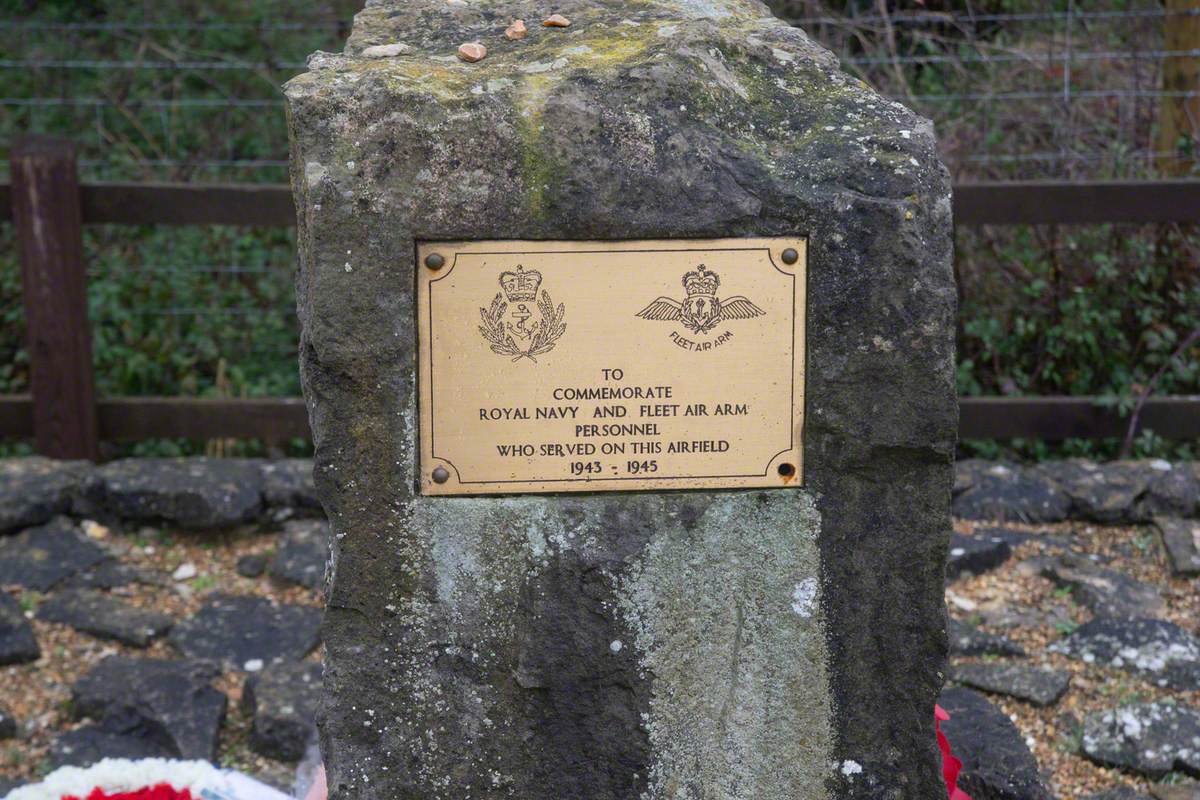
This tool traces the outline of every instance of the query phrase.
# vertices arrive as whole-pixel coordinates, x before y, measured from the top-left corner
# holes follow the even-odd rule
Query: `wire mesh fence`
[[[359,3],[349,0],[314,3],[218,0],[188,0],[167,4],[71,3],[48,0],[0,20],[0,144],[23,132],[66,136],[78,143],[81,180],[278,183],[287,179],[287,140],[279,85],[302,69],[309,52],[339,49]],[[299,394],[296,361],[298,330],[291,285],[292,232],[278,229],[96,227],[86,231],[89,308],[99,392],[103,395],[289,396]],[[20,392],[28,388],[28,363],[22,344],[23,324],[19,278],[9,229],[0,234],[0,392]]]
[[[888,9],[911,4],[849,4],[846,13],[830,13],[829,4],[808,0],[783,0],[778,9],[841,55],[844,67],[883,91],[913,107],[936,122],[947,162],[959,179],[1098,178],[1143,178],[1159,173],[1165,160],[1194,153],[1196,141],[1168,142],[1159,137],[1161,116],[1167,106],[1199,102],[1200,84],[1173,88],[1164,78],[1172,69],[1200,58],[1200,40],[1178,47],[1169,32],[1200,23],[1200,11],[1192,4],[1151,2],[953,3],[945,11]]]
[[[65,134],[80,143],[84,179],[281,181],[286,175],[286,139],[279,85],[303,69],[305,58],[316,49],[339,50],[358,3],[342,0],[308,3],[256,0],[250,3],[190,0],[167,4],[68,3],[51,1],[25,6],[33,10],[0,20],[0,71],[5,87],[0,103],[0,130],[7,136],[20,131]]]
[[[1195,126],[1165,136],[1170,112],[1200,115],[1200,83],[1177,80],[1200,61],[1200,41],[1178,33],[1200,28],[1200,10],[1182,0],[912,0],[771,0],[774,10],[839,55],[844,69],[934,121],[947,165],[956,180],[1123,179],[1195,174]],[[80,143],[83,180],[271,182],[286,181],[288,143],[279,88],[315,50],[339,51],[360,1],[200,0],[126,6],[45,0],[0,20],[0,144],[24,132],[63,134]],[[1163,227],[1079,232],[1038,229],[973,232],[960,238],[958,265],[962,301],[960,389],[972,393],[1128,393],[1200,316],[1200,291],[1194,278],[1197,242],[1189,228]],[[291,233],[277,230],[106,228],[88,233],[90,302],[101,391],[109,393],[294,394],[297,323],[291,302]],[[22,390],[28,382],[21,345],[20,292],[9,232],[0,230],[0,381],[0,392]],[[1078,369],[1090,351],[1079,340],[1086,325],[1106,326],[1098,336],[1129,356],[1098,370]],[[1129,293],[1151,304],[1150,312],[1123,304],[1107,280],[1151,287]],[[1176,389],[1200,391],[1200,374],[1177,379]]]
[[[836,52],[847,70],[936,121],[951,172],[960,178],[1143,177],[1179,148],[1154,136],[1165,103],[1200,103],[1200,86],[1164,86],[1164,66],[1200,58],[1200,42],[1177,46],[1166,32],[1197,20],[1199,10],[1148,0],[1078,0],[987,2],[909,3],[856,0],[774,0],[774,10]],[[82,143],[85,178],[281,181],[286,171],[286,140],[278,85],[300,70],[312,50],[339,50],[357,3],[341,0],[315,5],[264,0],[248,4],[191,1],[165,8],[104,9],[61,3],[39,4],[33,13],[0,21],[0,73],[7,86],[0,100],[0,132],[43,131],[70,135]]]

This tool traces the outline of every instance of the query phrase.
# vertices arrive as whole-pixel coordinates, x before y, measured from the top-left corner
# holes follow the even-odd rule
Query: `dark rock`
[[[1073,623],[1073,617],[1066,603],[1058,603],[1050,600],[1042,607],[1029,606],[1012,601],[994,604],[979,608],[978,613],[982,623],[988,627],[1001,629],[1058,627],[1066,623]]]
[[[952,580],[964,574],[978,575],[1002,565],[1012,554],[1012,547],[1000,537],[970,536],[955,533],[951,535],[949,554],[946,568],[947,578]]]
[[[1070,499],[1056,484],[1039,471],[998,463],[976,473],[970,488],[963,491],[953,499],[953,514],[964,519],[1027,522],[1031,523],[1054,522],[1066,519],[1070,510]]]
[[[979,664],[964,664],[956,666],[953,671],[953,677],[959,683],[994,694],[1002,694],[1029,702],[1041,708],[1056,703],[1068,690],[1070,682],[1070,673],[1020,665],[996,664]]]
[[[297,520],[285,523],[283,533],[275,554],[268,567],[269,574],[280,579],[300,584],[312,589],[323,588],[326,566],[329,556],[329,524],[323,520]]]
[[[273,604],[264,598],[218,595],[212,598],[193,616],[175,625],[170,634],[170,643],[182,653],[190,657],[220,661],[237,669],[244,669],[247,662],[258,660],[266,664],[281,660],[298,661],[317,647],[320,641],[321,610],[313,607],[285,604]]]
[[[79,717],[89,717],[106,723],[108,731],[130,735],[130,731],[140,731],[138,738],[154,740],[159,746],[169,749],[171,756],[215,760],[219,730],[225,715],[228,698],[209,684],[220,673],[213,665],[204,663],[112,656],[103,661],[75,684],[72,690],[73,712]]]
[[[1200,575],[1200,521],[1160,517],[1155,519],[1155,524],[1159,532],[1173,572],[1177,576],[1186,577]]]
[[[170,630],[173,620],[169,615],[136,607],[94,590],[80,589],[59,592],[42,603],[37,610],[37,617],[42,620],[66,625],[99,638],[112,639],[136,647],[148,647],[154,639]]]
[[[25,781],[19,779],[0,777],[0,798],[5,798],[12,791],[27,785]]]
[[[1163,784],[1154,784],[1150,786],[1150,794],[1157,800],[1200,800],[1200,783],[1190,781],[1185,783]]]
[[[254,518],[262,507],[263,478],[259,462],[239,459],[194,458],[146,459],[133,458],[111,462],[96,470],[84,490],[83,510],[95,510],[124,520],[137,521],[164,521],[187,528],[218,528],[245,522]]]
[[[986,527],[976,529],[974,534],[978,537],[1006,542],[1013,549],[1032,541],[1043,548],[1069,549],[1072,542],[1065,537],[1041,533],[1032,533],[1005,527]]]
[[[1177,770],[1195,775],[1200,773],[1200,712],[1184,706],[1157,702],[1130,705],[1107,711],[1093,713],[1085,718],[1082,749],[1085,756],[1099,764],[1126,769],[1157,778]]]
[[[1084,800],[1151,800],[1150,796],[1139,792],[1127,786],[1120,786],[1098,793],[1087,796]]]
[[[88,569],[77,573],[66,579],[62,584],[62,588],[99,589],[114,589],[135,583],[154,584],[155,580],[141,570],[117,559],[110,558]]]
[[[55,768],[65,766],[88,767],[106,758],[118,758],[131,759],[178,757],[178,752],[168,743],[163,741],[160,732],[126,714],[124,719],[107,719],[99,724],[86,724],[59,735],[51,745],[48,757],[51,765]]]
[[[311,459],[282,459],[264,462],[261,467],[263,478],[265,503],[271,507],[286,507],[321,510],[321,504],[316,492],[312,473],[313,463]]]
[[[267,557],[262,554],[248,554],[238,558],[236,565],[236,570],[240,576],[250,578],[255,578],[259,577],[266,571],[267,565]]]
[[[983,459],[964,459],[955,461],[954,470],[954,480],[952,490],[952,496],[956,497],[976,485],[987,471],[995,462]]]
[[[40,457],[0,458],[0,534],[10,531],[47,522],[55,516],[69,511],[73,499],[92,467],[87,461],[59,461]]]
[[[316,733],[315,718],[320,697],[322,668],[320,664],[310,662],[278,663],[268,667],[262,673],[250,675],[246,680],[243,695],[243,704],[254,719],[250,742],[252,749],[264,756],[287,761],[298,761],[303,757],[308,743]]]
[[[1155,476],[1154,470],[1143,463],[1131,462],[1114,462],[1102,465],[1081,458],[1060,462],[1052,462],[1039,466],[1038,472],[1051,477],[1071,499],[1074,517],[1108,524],[1144,521],[1139,501],[1146,492]]]
[[[33,631],[18,602],[6,594],[0,592],[0,665],[16,664],[36,661],[40,656],[40,650]]]
[[[1191,634],[1170,622],[1154,619],[1126,619],[1096,618],[1081,626],[1067,637],[1051,645],[1049,649],[1089,663],[1095,663],[1136,673],[1159,686],[1188,690],[1200,689],[1200,642]]]
[[[18,732],[17,723],[15,718],[4,706],[0,705],[0,740],[15,738]]]
[[[1031,533],[1004,526],[977,527],[973,535],[990,540],[1006,542],[1010,547],[1015,548],[1031,540],[1039,540],[1045,538],[1045,534]]]
[[[1040,554],[1025,559],[1017,563],[1014,568],[1014,574],[1023,577],[1041,577],[1058,566],[1059,555]]]
[[[81,534],[73,522],[66,518],[60,517],[44,525],[27,529],[16,535],[0,539],[0,585],[15,585],[39,591],[47,591],[66,578],[110,558],[105,551]]]
[[[1147,463],[1151,476],[1146,493],[1139,502],[1136,516],[1140,519],[1146,519],[1162,516],[1189,517],[1197,513],[1200,508],[1200,478],[1186,464],[1174,465],[1162,460]]]
[[[1044,561],[1042,574],[1061,586],[1069,587],[1077,601],[1088,608],[1097,616],[1118,617],[1137,617],[1154,616],[1162,610],[1164,602],[1158,588],[1150,584],[1139,581],[1122,572],[1097,566],[1085,557],[1069,554]]]
[[[990,655],[1022,657],[1026,655],[1024,649],[1006,637],[991,634],[951,618],[948,629],[951,653],[960,656],[975,656]]]
[[[943,691],[938,702],[951,717],[940,725],[951,745],[952,751],[964,764],[958,780],[958,786],[975,800],[1050,800],[1051,796],[1040,775],[1037,763],[1018,730],[1005,713],[976,692],[961,688],[950,688]]]

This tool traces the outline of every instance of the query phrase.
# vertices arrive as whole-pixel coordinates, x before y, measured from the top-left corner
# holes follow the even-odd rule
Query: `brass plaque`
[[[805,239],[799,238],[599,242],[541,241],[425,242],[418,246],[420,482],[424,494],[450,495],[499,493],[796,486],[801,482],[805,360]]]

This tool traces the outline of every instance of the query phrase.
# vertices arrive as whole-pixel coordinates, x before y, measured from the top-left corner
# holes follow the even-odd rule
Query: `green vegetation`
[[[6,171],[8,142],[27,132],[64,135],[79,143],[81,175],[85,180],[236,182],[286,182],[287,144],[280,85],[299,70],[308,52],[339,49],[357,3],[341,0],[317,4],[260,0],[191,0],[148,7],[97,0],[0,0],[0,48],[12,64],[0,68],[5,87],[0,98],[0,146]],[[280,229],[102,226],[84,232],[98,392],[104,395],[290,396],[299,394],[296,347],[298,332],[292,285],[293,234]],[[0,394],[28,390],[28,359],[23,347],[23,313],[12,228],[0,225]],[[147,442],[127,449],[136,453],[181,454],[197,452],[202,442]],[[258,446],[242,444],[234,452],[257,452]]]
[[[18,599],[18,604],[23,613],[30,613],[35,612],[44,598],[42,593],[31,590],[22,593]]]
[[[1076,228],[960,231],[958,246],[960,297],[958,386],[962,395],[1095,395],[1128,414],[1138,397],[1155,379],[1154,394],[1200,394],[1200,341],[1180,351],[1181,343],[1200,326],[1200,275],[1195,268],[1200,237],[1193,231],[1112,225]],[[1135,454],[1196,458],[1195,445],[1164,442],[1150,434],[1135,441]],[[1068,441],[1057,454],[1112,456],[1116,442]],[[1039,456],[1054,452],[1041,443],[1015,443],[1020,452]],[[1000,455],[1003,449],[993,443],[971,443],[969,449],[984,456]]]
[[[1079,623],[1072,620],[1059,620],[1054,623],[1055,630],[1062,636],[1068,636],[1079,628]]]
[[[862,0],[771,0],[778,14],[805,21],[808,32],[841,55],[844,67],[933,120],[955,181],[1152,179],[1162,177],[1153,154],[1162,98],[1157,96],[1162,61],[1128,56],[1163,49],[1163,5],[1135,0],[1099,0],[1083,4],[1060,0],[982,0],[976,3],[881,4]],[[963,395],[1091,395],[1128,414],[1141,394],[1200,394],[1200,339],[1180,347],[1200,326],[1200,235],[1195,226],[1063,226],[959,228],[955,262],[959,285],[958,386]],[[1112,457],[1121,443],[1074,440],[1052,447],[1040,442],[966,442],[963,449],[971,455],[1035,457],[1074,455]],[[1167,443],[1149,432],[1135,442],[1134,454],[1192,458],[1200,456],[1199,443]],[[1179,151],[1193,154],[1196,142],[1181,141]]]
[[[286,181],[286,135],[279,87],[315,49],[339,50],[358,0],[325,0],[317,5],[284,0],[192,0],[148,6],[99,0],[0,0],[0,46],[5,54],[0,102],[0,149],[21,132],[56,133],[78,141],[84,179],[273,182]],[[1200,237],[1193,226],[1111,226],[960,229],[956,267],[960,288],[958,390],[967,395],[1093,394],[1128,414],[1140,394],[1200,394],[1200,343],[1180,346],[1200,325]],[[875,2],[849,0],[777,0],[776,9],[795,18],[820,16],[841,21],[806,24],[808,32],[843,56],[846,68],[934,120],[953,174],[959,181],[1034,178],[1154,178],[1154,162],[1138,156],[1154,142],[1157,100],[1136,93],[1156,85],[1156,61],[1080,60],[1066,73],[1062,62],[1041,58],[1066,48],[1064,25],[1052,20],[1004,19],[1002,14],[1067,11],[1067,1],[988,0],[971,6],[976,14],[1002,16],[977,24],[881,25]],[[107,395],[282,396],[298,394],[291,232],[277,229],[99,227],[87,230],[89,297],[99,392]],[[22,346],[23,318],[11,226],[0,226],[0,394],[28,390],[28,360]],[[1081,51],[1153,51],[1161,45],[1161,19],[1115,17],[1075,23],[1070,45]],[[988,456],[1115,455],[1119,442],[1071,441],[1052,447],[1040,442],[968,442],[966,452]],[[1151,432],[1136,441],[1135,453],[1196,458],[1197,443],[1164,443]],[[190,453],[204,443],[159,441],[130,448],[133,452]],[[1118,13],[1148,6],[1128,0],[1102,0],[1086,10]],[[1129,91],[1131,99],[1079,94],[1110,89]],[[1077,94],[1070,102],[1045,99],[1065,86]],[[234,452],[257,452],[257,445],[238,445]],[[549,175],[553,165],[534,164]]]

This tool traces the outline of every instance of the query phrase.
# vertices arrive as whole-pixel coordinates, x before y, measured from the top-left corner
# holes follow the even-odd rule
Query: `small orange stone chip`
[[[469,42],[461,45],[458,49],[457,53],[460,59],[472,63],[477,62],[485,58],[487,54],[487,49],[483,44],[476,42]]]
[[[553,14],[543,22],[543,26],[548,27],[558,27],[563,28],[571,26],[571,21],[567,18],[559,14]]]
[[[525,37],[527,33],[527,28],[523,20],[519,19],[513,22],[505,31],[505,36],[511,40],[521,39]]]

